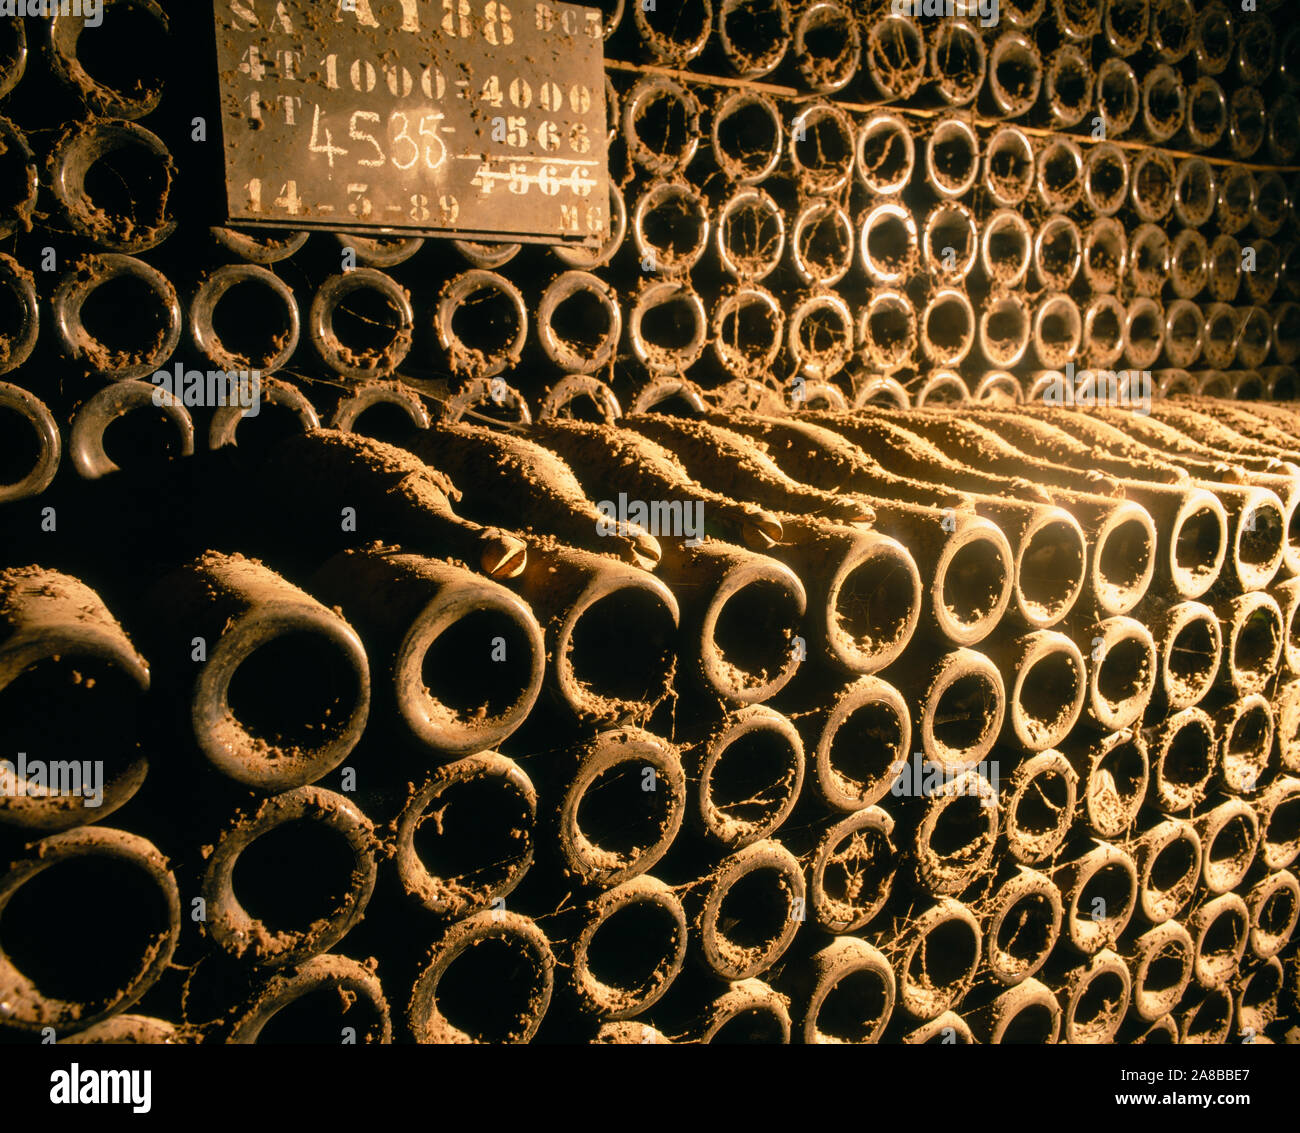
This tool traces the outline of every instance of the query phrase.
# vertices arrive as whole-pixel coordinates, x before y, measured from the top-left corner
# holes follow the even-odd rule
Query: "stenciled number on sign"
[[[512,5],[495,0],[350,0],[347,6],[319,0],[214,0],[222,68],[231,218],[271,224],[293,217],[299,224],[441,229],[461,224],[472,230],[589,240],[603,237],[608,222],[601,13],[569,4],[540,3]]]

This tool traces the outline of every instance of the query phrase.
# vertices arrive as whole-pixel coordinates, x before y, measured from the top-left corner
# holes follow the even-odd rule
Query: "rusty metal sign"
[[[489,240],[598,243],[608,226],[608,184],[602,30],[599,10],[548,0],[214,0],[229,224],[323,229],[370,234],[447,235]]]

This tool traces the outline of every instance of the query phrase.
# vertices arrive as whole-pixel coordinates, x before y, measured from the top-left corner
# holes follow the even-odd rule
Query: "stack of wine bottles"
[[[1300,792],[1300,656],[1296,656],[1300,414],[1281,405],[1180,397],[1149,413],[1013,408],[633,414],[607,426],[565,419],[511,428],[437,420],[386,443],[355,430],[310,428],[189,458],[164,480],[123,472],[8,506],[20,566],[0,574],[3,750],[16,755],[0,810],[12,864],[0,883],[0,932],[11,1028],[114,1038],[480,1041],[1114,1041],[1219,1041],[1294,1037]]]
[[[204,31],[205,6],[105,0],[103,27],[0,19],[5,317],[0,326],[0,1042],[1300,1042],[1300,627],[1300,379],[1293,166],[1300,140],[1295,33],[1212,0],[1001,0],[999,22],[895,13],[891,1],[688,0],[605,3],[614,227],[599,250],[212,228],[218,131],[197,112],[181,42]],[[257,370],[257,407],[157,397],[156,373]]]

